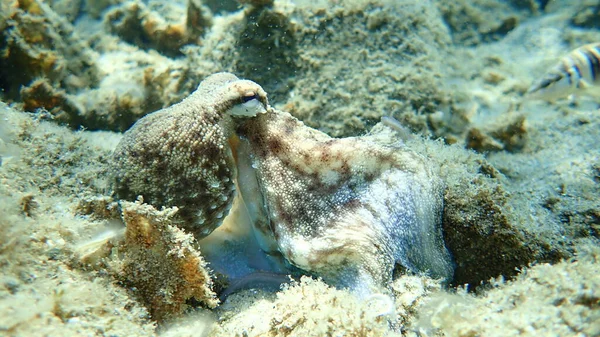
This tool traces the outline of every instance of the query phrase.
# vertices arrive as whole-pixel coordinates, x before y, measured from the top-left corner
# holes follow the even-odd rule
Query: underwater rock
[[[186,234],[182,230],[171,224],[171,220],[178,209],[165,209],[158,211],[151,206],[137,202],[122,202],[123,214],[123,219],[126,225],[125,239],[119,250],[124,255],[121,265],[120,277],[129,285],[135,287],[135,292],[147,306],[153,318],[159,322],[182,313],[187,306],[186,302],[192,298],[210,308],[216,307],[219,302],[212,290],[212,281],[206,269],[206,263],[194,245],[195,240],[191,234]]]
[[[130,1],[108,12],[104,19],[112,32],[118,34],[122,39],[143,49],[154,49],[166,55],[173,56],[181,56],[180,48],[187,44],[198,44],[201,36],[212,23],[212,15],[207,7],[203,6],[200,0],[190,0],[185,11],[176,4],[158,4],[162,7],[160,12],[175,13],[168,17],[164,17],[146,6],[142,1]],[[182,16],[186,19],[181,20]]]
[[[332,287],[321,281],[307,277],[303,277],[299,280],[285,286],[275,299],[270,301],[263,300],[248,304],[233,297],[232,302],[238,301],[237,305],[246,309],[239,313],[224,316],[219,325],[215,326],[210,335],[215,337],[236,336],[308,336],[312,337],[323,336],[381,336],[398,337],[403,336],[397,331],[393,331],[388,319],[395,320],[394,315],[378,315],[382,309],[381,303],[377,301],[367,301],[359,299],[346,292]],[[252,322],[247,324],[240,324],[240,322]]]
[[[446,1],[435,1],[442,14],[445,21],[452,32],[453,40],[458,44],[467,45],[467,46],[493,42],[499,40],[505,36],[516,27],[525,15],[521,9],[526,8],[531,11],[537,10],[537,5],[530,3],[524,6],[516,1],[485,0],[467,1],[462,0],[450,2]]]
[[[235,42],[235,51],[232,55],[233,59],[229,62],[234,72],[244,78],[251,78],[262,85],[269,94],[270,99],[278,101],[284,101],[294,84],[293,78],[298,70],[297,61],[300,57],[295,34],[295,27],[288,16],[270,7],[269,1],[245,1],[253,6],[245,11],[244,21]],[[257,72],[256,69],[269,69],[269,71]]]
[[[101,18],[104,11],[111,6],[125,2],[127,0],[84,0],[82,6],[81,11],[86,13],[95,19]]]
[[[508,204],[509,195],[499,184],[489,181],[481,175],[476,175],[474,179],[456,178],[449,184],[444,200],[445,204],[443,218],[443,227],[446,244],[451,251],[456,263],[455,273],[452,282],[455,286],[469,284],[469,290],[473,290],[483,283],[489,282],[490,278],[501,276],[508,278],[512,277],[518,273],[518,267],[526,266],[534,261],[537,256],[540,260],[554,258],[543,254],[551,254],[550,250],[526,232],[518,227],[511,209]]]
[[[489,135],[485,133],[478,128],[471,128],[466,135],[466,148],[473,149],[478,152],[483,153],[495,151],[500,151],[504,148],[502,144],[498,141]]]
[[[48,2],[50,7],[59,15],[67,19],[69,22],[74,23],[77,18],[81,15],[81,11],[84,7],[83,4],[85,0],[54,0]]]
[[[72,124],[78,124],[82,113],[84,109],[74,99],[63,90],[57,89],[50,84],[47,79],[37,79],[27,86],[23,86],[20,91],[21,98],[23,102],[23,109],[27,111],[35,111],[38,109],[46,109],[55,119]]]
[[[75,26],[43,1],[3,1],[0,14],[0,92],[5,101],[22,103],[25,110],[34,112],[41,108],[47,110],[54,121],[67,124],[74,129],[84,128],[94,130],[126,130],[137,120],[146,114],[179,101],[190,93],[197,84],[188,77],[189,68],[184,60],[174,60],[154,52],[150,53],[133,46],[120,42],[118,38],[110,35],[97,34],[85,25]],[[202,10],[196,1],[190,1],[184,36],[194,44],[210,18],[202,16]],[[182,43],[184,37],[178,38],[169,37],[171,43]],[[179,53],[177,46],[173,52]]]
[[[6,19],[0,40],[0,87],[4,92],[5,97],[9,100],[19,101],[22,87],[26,87],[39,78],[43,78],[56,90],[64,90],[67,94],[74,93],[83,88],[97,85],[98,79],[98,70],[96,66],[97,55],[83,39],[79,37],[71,23],[66,20],[55,12],[44,2],[34,1],[13,1],[11,6],[7,7]],[[63,108],[66,113],[59,120],[68,122],[80,111],[71,109],[65,102],[64,106],[58,103],[56,107]]]
[[[600,252],[597,243],[585,243],[577,258],[561,261],[555,264],[540,263],[525,269],[513,281],[507,282],[502,277],[492,281],[493,286],[480,296],[471,296],[458,292],[454,294],[442,293],[434,294],[425,305],[418,309],[423,328],[439,328],[444,336],[551,336],[600,336],[600,313],[598,306],[600,299]],[[423,335],[437,335],[433,333]]]
[[[507,118],[501,118],[485,128],[485,131],[475,127],[470,129],[467,134],[465,144],[467,148],[473,149],[479,152],[485,152],[500,151],[504,150],[512,152],[517,152],[523,149],[526,144],[527,138],[527,130],[526,119],[524,115]]]
[[[247,4],[258,7],[265,6],[269,6],[273,5],[274,1],[275,0],[236,0],[241,4]]]
[[[391,115],[415,132],[427,133],[429,127],[426,121],[426,116],[439,110],[441,106],[449,104],[451,93],[444,89],[441,79],[445,77],[444,61],[441,57],[452,43],[450,33],[434,3],[414,0],[376,2],[360,1],[348,6],[341,2],[322,3],[316,2],[297,4],[291,17],[294,45],[298,52],[297,70],[291,80],[293,85],[281,108],[309,125],[334,137],[341,137],[361,135],[380,120],[383,115]],[[271,96],[271,91],[265,87],[276,107],[279,101]],[[256,79],[252,73],[248,78]]]
[[[210,237],[211,232],[218,227],[231,208],[236,184],[252,220],[253,231],[232,239],[248,245],[258,245],[273,263],[273,271],[290,273],[297,268],[322,277],[337,286],[350,288],[358,294],[367,295],[375,291],[384,291],[389,287],[396,262],[411,271],[446,279],[452,278],[453,267],[450,255],[444,245],[441,230],[443,186],[434,169],[428,165],[426,159],[401,146],[384,146],[362,138],[334,139],[305,125],[287,113],[269,108],[265,93],[260,86],[250,81],[239,80],[232,74],[220,73],[208,77],[190,97],[178,104],[145,117],[127,132],[115,152],[114,174],[115,190],[119,198],[133,200],[139,195],[156,207],[181,207],[178,225],[192,232],[197,238]],[[241,260],[243,252],[228,241],[217,251],[231,257],[222,261]]]
[[[125,43],[119,43],[119,50],[104,52],[98,60],[98,65],[101,70],[101,78],[98,87],[81,90],[74,98],[84,110],[78,124],[72,123],[72,127],[82,126],[90,130],[112,130],[124,132],[128,129],[138,120],[147,114],[179,102],[190,94],[197,87],[198,83],[191,80],[189,74],[190,70],[182,59],[174,60],[155,52],[150,53]],[[108,37],[113,41],[118,41],[117,37]]]
[[[600,28],[600,5],[596,2],[585,2],[579,5],[579,9],[573,16],[570,21],[573,26],[585,28]]]

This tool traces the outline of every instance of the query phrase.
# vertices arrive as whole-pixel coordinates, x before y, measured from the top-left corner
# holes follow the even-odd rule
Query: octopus
[[[214,75],[203,82],[195,92],[179,103],[146,116],[128,130],[114,152],[113,170],[114,190],[121,199],[135,200],[138,195],[142,196],[144,201],[156,207],[179,206],[179,225],[199,238],[206,236],[221,224],[232,205],[236,190],[234,180],[237,175],[235,160],[229,143],[233,136],[234,119],[264,113],[268,104],[266,94],[261,87],[250,81],[243,81],[224,73]]]
[[[182,102],[144,117],[126,133],[114,153],[113,176],[114,190],[118,198],[128,200],[142,196],[144,201],[156,207],[179,207],[178,224],[197,238],[201,251],[215,273],[225,275],[232,284],[272,279],[281,280],[280,276],[305,274],[318,277],[339,288],[346,288],[360,296],[389,291],[394,272],[398,268],[447,280],[452,277],[454,267],[451,255],[445,246],[441,225],[444,184],[426,158],[401,145],[381,144],[368,136],[336,139],[307,126],[291,115],[270,106],[265,91],[257,84],[228,73],[217,73],[206,78],[195,92]],[[225,217],[235,219],[222,226]]]

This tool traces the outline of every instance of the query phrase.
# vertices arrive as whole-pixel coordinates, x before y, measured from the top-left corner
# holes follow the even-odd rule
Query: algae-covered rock
[[[246,334],[256,336],[260,335],[269,336],[321,336],[329,334],[336,334],[354,336],[401,336],[397,332],[393,331],[388,324],[388,318],[393,315],[393,311],[386,313],[380,302],[375,299],[371,302],[367,301],[361,301],[346,292],[335,289],[320,281],[304,276],[300,281],[286,287],[277,296],[275,300],[263,300],[250,304],[242,294],[227,301],[235,301],[238,307],[243,308],[249,305],[251,306],[232,315],[226,316],[219,326],[214,326],[211,336],[229,336]]]
[[[195,241],[193,236],[170,224],[170,220],[177,209],[167,209],[158,211],[151,206],[139,203],[122,202],[123,210],[123,219],[126,225],[125,239],[120,249],[124,256],[121,262],[120,278],[127,284],[136,288],[135,293],[147,307],[154,320],[161,321],[181,315],[188,306],[189,301],[193,299],[210,308],[214,308],[219,302],[211,288],[212,282],[204,261],[200,253],[194,245]]]
[[[112,32],[117,34],[124,40],[145,49],[154,49],[170,56],[181,56],[180,47],[189,44],[201,44],[200,39],[205,31],[211,26],[212,15],[209,9],[198,0],[189,0],[186,8],[176,3],[164,3],[154,2],[150,8],[141,1],[130,1],[110,10],[105,17],[106,23]],[[164,14],[169,15],[164,18]]]
[[[432,141],[412,140],[407,145],[425,155],[440,168],[440,173],[445,184],[443,223],[444,238],[447,246],[453,256],[456,266],[452,285],[469,284],[471,290],[476,289],[480,284],[500,275],[509,278],[518,274],[518,268],[524,267],[535,261],[555,261],[561,257],[568,256],[565,251],[554,251],[544,239],[537,237],[531,229],[522,225],[523,217],[512,208],[512,197],[507,190],[505,177],[492,165],[480,155],[463,149],[457,145],[449,146]]]
[[[480,174],[477,174],[471,178],[451,180],[445,196],[445,208],[443,221],[446,242],[454,257],[457,264],[453,281],[455,285],[469,284],[475,287],[491,278],[501,275],[508,277],[516,275],[519,268],[525,266],[534,261],[534,257],[542,252],[536,252],[535,240],[520,228],[507,204],[507,193],[498,183]]]
[[[9,98],[17,99],[20,87],[29,85],[32,80],[38,77],[47,77],[55,87],[62,87],[67,90],[74,91],[83,87],[97,85],[98,75],[95,61],[98,55],[94,52],[85,41],[78,36],[73,26],[44,3],[33,0],[34,1],[15,1],[6,16],[6,29],[2,30],[3,52],[0,58],[1,86],[6,91]]]
[[[96,62],[98,54],[93,51],[85,40],[78,35],[71,23],[59,15],[43,2],[34,1],[13,1],[6,14],[5,28],[2,32],[0,43],[2,50],[0,57],[0,85],[7,100],[14,101],[28,101],[25,106],[32,111],[38,108],[45,108],[62,122],[75,123],[82,111],[79,106],[73,104],[71,99],[66,98],[64,94],[72,94],[83,88],[97,85],[99,79]],[[37,90],[40,81],[47,83],[47,89],[42,91]],[[23,92],[28,93],[23,98]]]
[[[505,283],[500,279],[496,281],[494,286],[481,296],[438,294],[431,297],[429,303],[420,308],[421,321],[417,325],[427,331],[427,327],[432,328],[430,332],[436,331],[446,336],[542,336],[550,335],[569,336],[581,335],[586,336],[597,336],[600,332],[600,280],[597,276],[600,272],[598,247],[587,246],[577,258],[552,265],[548,264],[540,264],[522,271],[514,281]]]
[[[522,9],[536,10],[538,6],[532,1],[504,1],[494,0],[490,1],[486,0],[479,0],[475,1],[436,1],[436,4],[439,8],[452,33],[453,39],[456,43],[467,45],[475,45],[497,41],[514,29],[528,12]]]
[[[328,7],[319,2],[300,4],[290,15],[293,19],[295,45],[300,60],[292,88],[283,108],[309,125],[336,137],[360,134],[379,121],[382,116],[392,116],[416,130],[426,132],[427,127],[424,116],[436,111],[440,105],[449,103],[450,97],[441,85],[442,70],[439,57],[451,42],[450,35],[436,8],[423,2],[413,1],[384,1],[376,3],[358,1],[349,5]]]
[[[0,329],[2,335],[19,336],[47,335],[51,336],[93,335],[101,331],[108,335],[154,336],[156,325],[151,320],[146,309],[137,301],[105,271],[99,272],[82,268],[75,257],[78,242],[87,240],[87,235],[105,227],[105,221],[93,221],[86,217],[75,215],[72,210],[77,198],[98,194],[102,188],[100,168],[111,149],[99,145],[109,143],[106,139],[99,141],[100,134],[77,133],[54,123],[36,120],[33,116],[0,103],[0,142],[6,142],[8,153],[0,149],[3,158],[0,168]]]
[[[509,119],[503,118],[494,124],[488,124],[484,130],[474,127],[467,132],[465,143],[466,147],[477,151],[483,153],[494,151],[500,151],[504,150],[512,152],[522,150],[526,144],[527,134],[526,118],[523,114]]]
[[[587,28],[600,28],[600,4],[596,1],[583,1],[580,7],[571,19],[571,24],[578,27]]]

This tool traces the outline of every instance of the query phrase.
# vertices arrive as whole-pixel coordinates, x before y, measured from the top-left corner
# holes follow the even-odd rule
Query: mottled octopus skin
[[[114,152],[113,171],[115,193],[120,199],[135,200],[140,194],[144,201],[159,208],[163,206],[177,206],[180,226],[190,231],[198,238],[206,236],[219,226],[230,208],[235,194],[236,167],[229,142],[232,135],[234,119],[240,117],[231,117],[227,112],[234,106],[243,102],[243,97],[256,97],[264,107],[268,106],[266,94],[260,86],[253,82],[241,80],[229,73],[219,73],[206,78],[194,93],[180,103],[148,115],[140,120],[126,133]]]
[[[443,203],[443,184],[425,159],[405,148],[378,144],[363,137],[336,139],[305,125],[287,113],[271,109],[266,113],[245,121],[237,130],[245,145],[240,147],[240,168],[255,167],[255,181],[240,181],[241,194],[250,208],[261,214],[255,215],[255,230],[264,250],[273,254],[279,252],[292,265],[322,277],[332,283],[365,294],[389,287],[396,262],[415,272],[427,273],[431,276],[449,279],[453,272],[451,257],[444,244],[441,229],[441,215]],[[243,165],[243,158],[250,158],[250,164]]]
[[[145,201],[157,207],[178,206],[181,226],[196,236],[213,269],[226,274],[232,279],[245,277],[254,272],[265,274],[302,271],[323,278],[337,287],[348,287],[361,296],[389,289],[396,264],[416,272],[449,279],[453,272],[451,257],[444,245],[441,231],[442,183],[426,159],[401,146],[387,146],[371,141],[369,137],[336,139],[306,126],[289,114],[269,107],[265,91],[254,82],[241,80],[231,74],[221,73],[208,77],[189,98],[178,104],[145,117],[127,132],[115,152],[114,175],[115,192],[119,198],[132,200],[141,194]],[[220,229],[210,237],[228,213],[235,195],[236,183],[252,224],[244,230]],[[238,110],[246,104],[262,107],[263,113],[255,115]],[[240,222],[235,225],[239,229],[246,225]]]

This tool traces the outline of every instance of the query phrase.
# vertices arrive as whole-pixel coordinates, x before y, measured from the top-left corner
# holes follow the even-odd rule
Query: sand
[[[600,98],[583,95],[550,103],[522,98],[529,85],[570,50],[600,39],[598,1],[324,1],[243,1],[103,1],[69,0],[51,2],[2,0],[0,15],[0,251],[0,336],[393,336],[600,336]],[[204,77],[217,71],[229,71],[263,85],[273,106],[289,112],[309,125],[337,137],[364,135],[374,129],[383,142],[401,141],[439,166],[447,188],[443,224],[447,244],[458,266],[450,286],[423,276],[398,273],[392,286],[395,304],[388,309],[379,297],[366,300],[308,277],[292,282],[276,294],[256,288],[234,294],[217,307],[198,297],[211,296],[209,289],[198,294],[183,286],[177,297],[167,293],[162,300],[131,283],[129,262],[137,258],[122,245],[125,225],[119,206],[112,200],[107,165],[123,131],[146,114],[179,101],[193,91]],[[191,238],[160,217],[139,211],[137,215],[154,222],[166,242],[185,242],[187,252],[201,262]],[[163,281],[180,284],[206,281],[203,273],[189,274],[186,268],[174,268]],[[395,133],[379,122],[383,116],[394,117],[402,126]],[[176,298],[175,305],[163,305]]]

